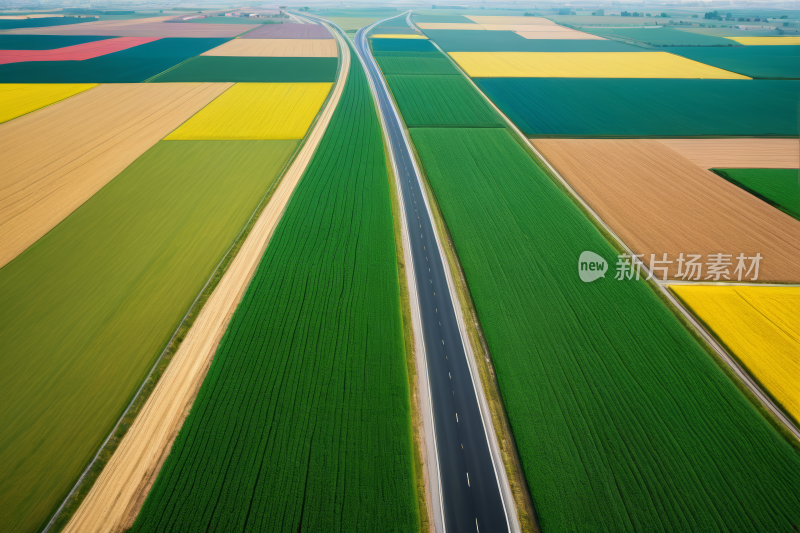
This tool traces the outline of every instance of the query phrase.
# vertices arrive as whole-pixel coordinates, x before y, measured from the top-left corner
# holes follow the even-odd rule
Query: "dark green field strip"
[[[600,40],[526,39],[512,31],[456,30],[423,30],[425,34],[446,52],[633,52],[646,51],[646,49],[610,40]]]
[[[375,29],[387,29],[391,28],[400,29],[411,30],[406,21],[406,16],[402,16],[398,17],[396,17],[381,23]]]
[[[577,272],[578,255],[589,249],[614,264],[617,252],[504,129],[430,129],[416,128],[410,132],[453,238],[497,371],[497,377],[542,531],[557,533],[572,531],[791,531],[800,521],[800,457],[755,409],[644,282],[614,280],[611,274],[590,283],[582,283]]]
[[[95,22],[98,20],[94,18],[60,17],[54,17],[50,18],[16,19],[0,19],[0,30],[16,29],[21,28],[28,28],[49,27],[76,24],[90,22]]]
[[[238,57],[200,56],[160,75],[150,81],[157,82],[335,82],[338,61],[337,57]]]
[[[426,39],[402,39],[380,38],[370,40],[372,48],[375,52],[390,51],[425,52],[437,52],[436,48]]]
[[[800,180],[798,169],[711,169],[725,179],[799,220],[800,220]]]
[[[325,136],[300,182],[221,343],[191,411],[133,527],[133,532],[258,531],[418,531],[419,521],[413,475],[409,391],[405,365],[391,204],[381,131],[369,89],[359,61],[354,56],[346,87]]]
[[[0,50],[49,50],[82,44],[112,38],[114,37],[86,36],[56,36],[34,35],[0,35]]]
[[[142,82],[188,59],[220,45],[230,39],[224,38],[165,38],[95,58],[79,61],[61,61],[29,62],[0,65],[0,80],[6,83],[137,83]]]
[[[796,113],[787,111],[797,109],[797,96],[800,91],[800,82],[773,80],[638,79],[499,78],[481,78],[474,80],[492,100],[525,134],[535,136],[586,136],[590,137],[621,136],[637,137],[648,136],[677,137],[688,136],[798,136]],[[743,102],[757,102],[759,105],[743,105]]]
[[[687,58],[696,61],[755,78],[777,78],[800,79],[800,46],[782,46],[739,46],[727,48],[707,47],[679,48],[670,52]]]
[[[454,125],[478,127],[503,127],[502,119],[479,94],[463,76],[427,75],[423,76],[411,75],[387,75],[385,77],[408,127],[435,126],[450,126]]]
[[[659,27],[654,26],[650,28],[581,28],[582,31],[596,35],[628,39],[657,46],[739,46],[736,42],[726,38],[696,33],[685,32],[675,28],[663,26]]]
[[[375,52],[375,57],[384,75],[415,75],[430,74],[441,75],[461,75],[449,59],[437,51],[435,52]]]
[[[420,15],[414,14],[411,19],[416,23],[465,23],[469,24],[475,22],[465,16],[459,15],[445,15],[441,16],[429,15]]]
[[[163,141],[154,146],[40,240],[0,270],[0,346],[0,389],[5,399],[0,404],[0,461],[4,466],[0,479],[0,531],[36,532],[64,498],[126,406],[205,283],[296,146],[298,141]]]

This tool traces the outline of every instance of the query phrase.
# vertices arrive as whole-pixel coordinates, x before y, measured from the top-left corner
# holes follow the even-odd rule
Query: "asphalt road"
[[[445,265],[438,249],[430,215],[420,191],[420,180],[416,173],[409,147],[403,136],[402,127],[381,74],[371,54],[363,28],[356,35],[355,46],[366,67],[367,74],[372,80],[399,175],[416,279],[428,371],[442,491],[442,503],[445,529],[449,532],[504,532],[510,529],[480,412],[476,395],[445,274]]]

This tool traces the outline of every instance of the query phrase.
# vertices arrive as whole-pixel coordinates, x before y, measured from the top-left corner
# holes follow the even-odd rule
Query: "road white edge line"
[[[698,333],[751,391],[763,405],[767,409],[800,441],[800,431],[789,418],[769,397],[754,380],[718,342],[682,303],[668,290],[668,285],[677,285],[681,282],[669,281],[661,281],[656,275],[651,278],[665,297],[675,306]],[[568,191],[634,260],[634,264],[638,264],[649,277],[652,273],[643,260],[635,256],[633,251],[600,217],[521,131],[488,97],[447,53],[442,50],[435,42],[431,41],[434,46],[451,61],[479,94],[485,99],[557,178]]]

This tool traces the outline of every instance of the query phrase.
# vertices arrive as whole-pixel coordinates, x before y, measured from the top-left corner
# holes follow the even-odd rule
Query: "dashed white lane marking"
[[[458,416],[456,412],[456,418],[458,424]]]
[[[469,475],[467,471],[466,476],[467,474],[468,487],[471,487],[469,479]],[[477,518],[476,521],[477,523]]]

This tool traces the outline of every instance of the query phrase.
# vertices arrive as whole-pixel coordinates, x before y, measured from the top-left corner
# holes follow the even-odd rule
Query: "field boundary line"
[[[189,58],[153,76],[152,76],[141,83],[150,83],[157,78],[185,64],[190,61],[195,59],[200,56],[198,55]]]
[[[338,78],[326,102],[293,160],[287,162],[288,168],[275,188],[271,187],[266,196],[275,190],[233,260],[170,362],[141,411],[82,503],[63,530],[68,531],[111,531],[130,526],[122,521],[132,522],[145,498],[191,406],[229,321],[248,286],[272,235],[326,130],[346,83],[350,57],[349,50],[342,52]],[[80,481],[62,504],[60,511],[78,487]],[[84,477],[97,457],[84,472]],[[58,511],[48,527],[57,519]]]
[[[755,381],[736,361],[732,356],[694,316],[667,287],[671,283],[660,281],[656,275],[651,277],[664,298],[674,306],[695,331],[750,391],[762,405],[766,409],[800,442],[800,431],[789,418],[770,398],[758,385]],[[484,98],[505,120],[510,128],[539,159],[573,197],[617,243],[624,251],[634,259],[633,264],[639,266],[645,274],[649,277],[653,274],[643,260],[637,257],[633,251],[601,218],[521,131],[488,97],[460,67],[456,62],[433,41],[431,41],[438,50],[448,57],[453,64],[471,84]]]
[[[400,184],[400,174],[388,134],[388,129],[378,103],[373,78],[367,76],[377,114],[380,120],[385,144],[389,153],[395,181],[395,186],[400,214],[402,245],[406,268],[406,277],[412,320],[412,329],[414,333],[417,373],[417,385],[420,390],[420,409],[422,416],[425,440],[428,474],[428,496],[431,502],[438,501],[438,507],[431,505],[433,517],[431,524],[434,531],[444,533],[443,497],[441,483],[441,472],[439,463],[432,403],[427,357],[422,332],[422,324],[413,255],[410,250],[410,240],[405,209],[405,203]],[[365,35],[382,21],[378,21],[360,31]],[[383,20],[389,20],[402,15]],[[358,32],[353,40],[358,38]]]
[[[387,128],[376,97],[376,90],[372,79],[367,73],[367,67],[364,63],[364,59],[357,53],[355,42],[359,34],[364,35],[377,25],[385,21],[403,15],[399,15],[381,20],[359,30],[352,39],[348,38],[348,42],[352,42],[358,58],[361,63],[371,90],[376,113],[380,121],[384,139],[384,144],[390,156],[400,211],[401,233],[403,253],[406,266],[406,278],[408,289],[416,356],[417,380],[419,391],[420,408],[424,429],[428,476],[428,497],[431,502],[438,500],[439,504],[438,508],[432,505],[430,510],[434,516],[430,526],[438,533],[444,533],[443,506],[443,498],[441,490],[441,479],[433,418],[433,410],[428,375],[427,358],[422,335],[422,327],[413,258],[410,251],[410,244],[403,196],[400,188],[398,171],[391,144],[388,140]],[[343,35],[348,36],[340,27],[331,21],[326,21]]]

